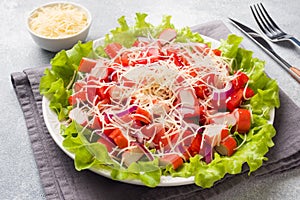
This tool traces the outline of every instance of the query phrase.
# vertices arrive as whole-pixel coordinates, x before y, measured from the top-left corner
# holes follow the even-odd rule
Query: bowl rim
[[[64,1],[56,1],[54,2],[49,2],[38,6],[34,8],[27,14],[26,21],[26,25],[27,29],[31,34],[36,36],[42,39],[45,39],[54,41],[58,40],[69,39],[78,35],[79,35],[89,29],[92,23],[92,16],[89,10],[85,7],[80,4],[72,2]],[[58,4],[69,4],[79,8],[80,9],[82,9],[87,15],[87,24],[83,29],[76,33],[71,35],[69,35],[62,37],[53,38],[42,35],[35,32],[31,29],[29,25],[29,21],[32,15],[35,11],[44,7],[50,6],[52,5],[56,5]]]

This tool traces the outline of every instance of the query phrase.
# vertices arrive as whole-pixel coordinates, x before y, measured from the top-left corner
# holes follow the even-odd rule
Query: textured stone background
[[[0,113],[0,175],[0,199],[37,199],[45,199],[44,197],[26,129],[24,120],[10,81],[10,73],[20,71],[26,68],[41,66],[47,64],[54,54],[40,49],[32,40],[26,29],[25,22],[26,16],[34,7],[51,1],[33,0],[22,1],[12,0],[0,0],[0,18],[1,22],[0,41],[0,70],[0,100],[1,104]],[[117,25],[117,18],[124,14],[127,18],[128,22],[132,22],[136,12],[145,12],[149,14],[148,21],[155,24],[160,22],[162,15],[173,15],[172,21],[177,27],[190,26],[216,19],[223,20],[232,32],[245,37],[243,44],[246,48],[255,51],[254,55],[266,61],[266,71],[270,77],[277,79],[281,88],[300,106],[300,85],[295,81],[274,61],[265,53],[232,25],[228,21],[227,17],[231,17],[257,29],[254,19],[251,15],[249,6],[258,1],[246,0],[204,0],[176,1],[166,0],[162,1],[154,0],[120,0],[116,1],[100,0],[74,0],[74,2],[80,3],[90,10],[94,18],[88,39],[98,39]],[[300,189],[300,168],[285,173],[263,178],[247,180],[229,190],[211,199],[252,199],[299,199]],[[262,0],[267,9],[283,29],[300,39],[300,0],[285,1],[279,0]],[[300,49],[290,43],[271,44],[281,56],[293,65],[300,67]]]

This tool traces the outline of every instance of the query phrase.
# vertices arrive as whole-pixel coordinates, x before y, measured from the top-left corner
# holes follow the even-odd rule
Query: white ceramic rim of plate
[[[44,96],[43,95],[42,104],[42,108],[44,120],[49,132],[51,136],[55,142],[67,155],[73,159],[75,158],[75,154],[71,153],[64,148],[62,144],[64,139],[60,133],[60,126],[61,124],[58,119],[56,114],[49,108],[49,100]],[[179,177],[165,176],[161,176],[161,180],[159,185],[158,186],[162,187],[177,186],[193,184],[194,182],[194,176],[189,177],[187,178]],[[110,171],[101,171],[93,169],[89,169],[92,171],[102,176],[109,178],[111,178],[110,173]],[[204,40],[212,43],[212,47],[217,47],[219,44],[219,42],[211,38],[202,35],[202,36]],[[137,180],[119,180],[117,181],[138,185],[144,185],[141,181]],[[275,109],[273,108],[270,112],[270,118],[269,123],[273,124],[274,120],[275,114]],[[96,44],[100,44],[104,40],[102,38],[94,41]],[[96,46],[93,47],[96,48]]]

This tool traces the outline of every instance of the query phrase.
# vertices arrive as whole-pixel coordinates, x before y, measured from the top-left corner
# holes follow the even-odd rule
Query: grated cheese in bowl
[[[29,21],[29,25],[31,29],[38,34],[43,35],[47,37],[55,38],[67,36],[75,34],[79,32],[88,25],[88,21],[86,12],[71,4],[56,4],[54,5],[46,6],[39,9],[33,12]]]
[[[28,29],[34,40],[40,47],[49,51],[57,52],[61,50],[70,48],[79,41],[83,41],[86,39],[91,23],[91,16],[88,10],[80,5],[74,3],[64,2],[58,2],[46,4],[32,11],[29,16],[27,22]]]

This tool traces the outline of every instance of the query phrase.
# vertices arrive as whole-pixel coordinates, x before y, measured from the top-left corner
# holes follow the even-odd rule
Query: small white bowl
[[[27,18],[26,24],[29,32],[36,44],[42,48],[43,49],[53,52],[57,52],[63,49],[69,49],[75,45],[78,41],[82,41],[83,43],[86,39],[92,22],[92,17],[89,11],[84,7],[78,4],[71,2],[53,2],[51,3],[45,4],[37,8],[30,12]],[[74,34],[61,37],[50,37],[39,34],[35,32],[30,28],[30,24],[29,24],[33,14],[38,10],[45,7],[54,6],[58,4],[69,4],[73,6],[78,8],[86,13],[87,19],[87,25],[82,29],[78,32]]]

